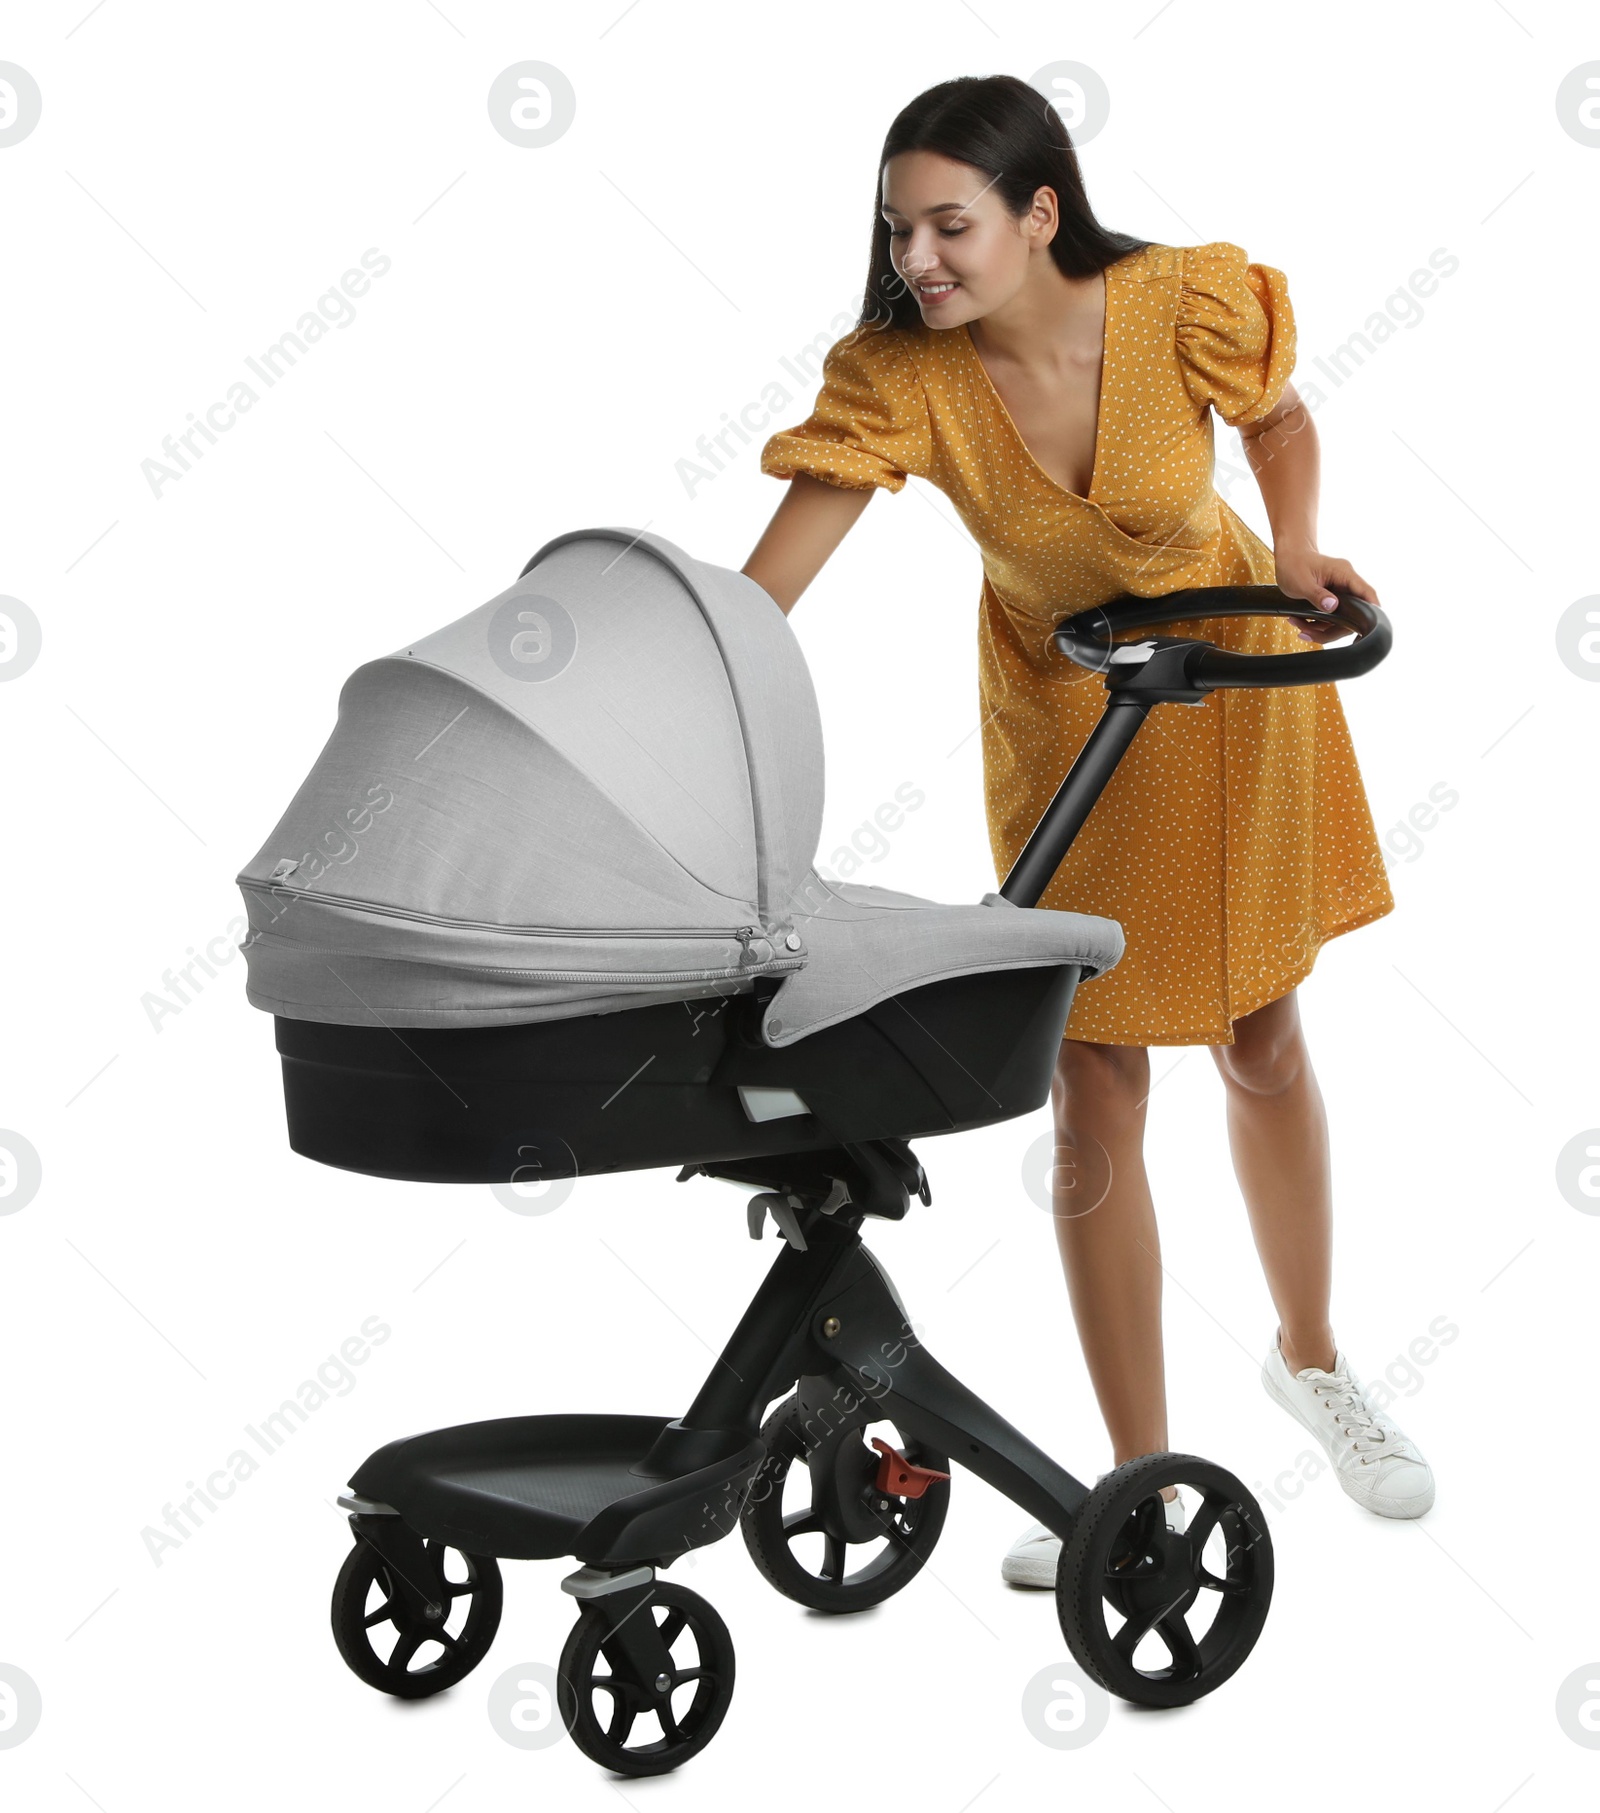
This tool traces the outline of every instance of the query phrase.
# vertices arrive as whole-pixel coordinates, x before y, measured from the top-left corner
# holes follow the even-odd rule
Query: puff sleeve
[[[928,405],[914,355],[902,345],[895,329],[852,330],[825,355],[821,387],[810,416],[796,427],[773,434],[762,448],[760,471],[786,480],[799,472],[844,488],[902,490],[909,474],[928,476],[932,443]]]
[[[1202,411],[1208,403],[1232,426],[1248,425],[1269,414],[1278,401],[1296,362],[1296,328],[1285,275],[1271,266],[1248,262],[1244,250],[1225,241],[1183,248],[1176,339],[1188,391]]]

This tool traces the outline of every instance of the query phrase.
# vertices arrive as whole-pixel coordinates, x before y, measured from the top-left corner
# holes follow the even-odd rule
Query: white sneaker
[[[1367,1402],[1362,1384],[1337,1349],[1332,1372],[1311,1366],[1291,1375],[1276,1338],[1262,1368],[1262,1382],[1269,1395],[1315,1436],[1332,1461],[1342,1490],[1363,1507],[1388,1518],[1416,1518],[1427,1512],[1434,1502],[1435,1486],[1432,1471],[1422,1454],[1385,1413]]]
[[[1002,1578],[1014,1586],[1054,1589],[1062,1542],[1045,1524],[1035,1523],[1022,1533],[1005,1555],[1001,1564]],[[1165,1520],[1170,1530],[1181,1531],[1186,1528],[1187,1514],[1180,1486],[1173,1501],[1164,1503]]]

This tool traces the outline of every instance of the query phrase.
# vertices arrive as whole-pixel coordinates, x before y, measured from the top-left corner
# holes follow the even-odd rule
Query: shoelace
[[[1330,1373],[1315,1369],[1326,1383],[1311,1381],[1314,1392],[1323,1397],[1362,1464],[1375,1464],[1385,1458],[1398,1457],[1418,1458],[1407,1438],[1384,1417],[1383,1413],[1366,1402],[1363,1389],[1357,1385],[1348,1372]],[[1379,1453],[1367,1453],[1366,1449],[1383,1450]]]

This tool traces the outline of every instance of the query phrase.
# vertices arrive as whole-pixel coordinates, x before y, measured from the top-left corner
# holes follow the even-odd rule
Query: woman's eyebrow
[[[971,203],[964,203],[949,202],[941,204],[933,204],[922,211],[925,216],[945,211],[966,209]],[[883,212],[899,215],[901,211],[884,202],[881,207]]]

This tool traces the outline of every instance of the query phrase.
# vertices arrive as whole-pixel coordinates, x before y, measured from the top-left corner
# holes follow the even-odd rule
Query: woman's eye
[[[943,228],[939,229],[941,236],[946,237],[954,237],[959,236],[967,230],[964,226],[960,228]],[[890,229],[888,236],[893,240],[910,236],[907,231]]]

